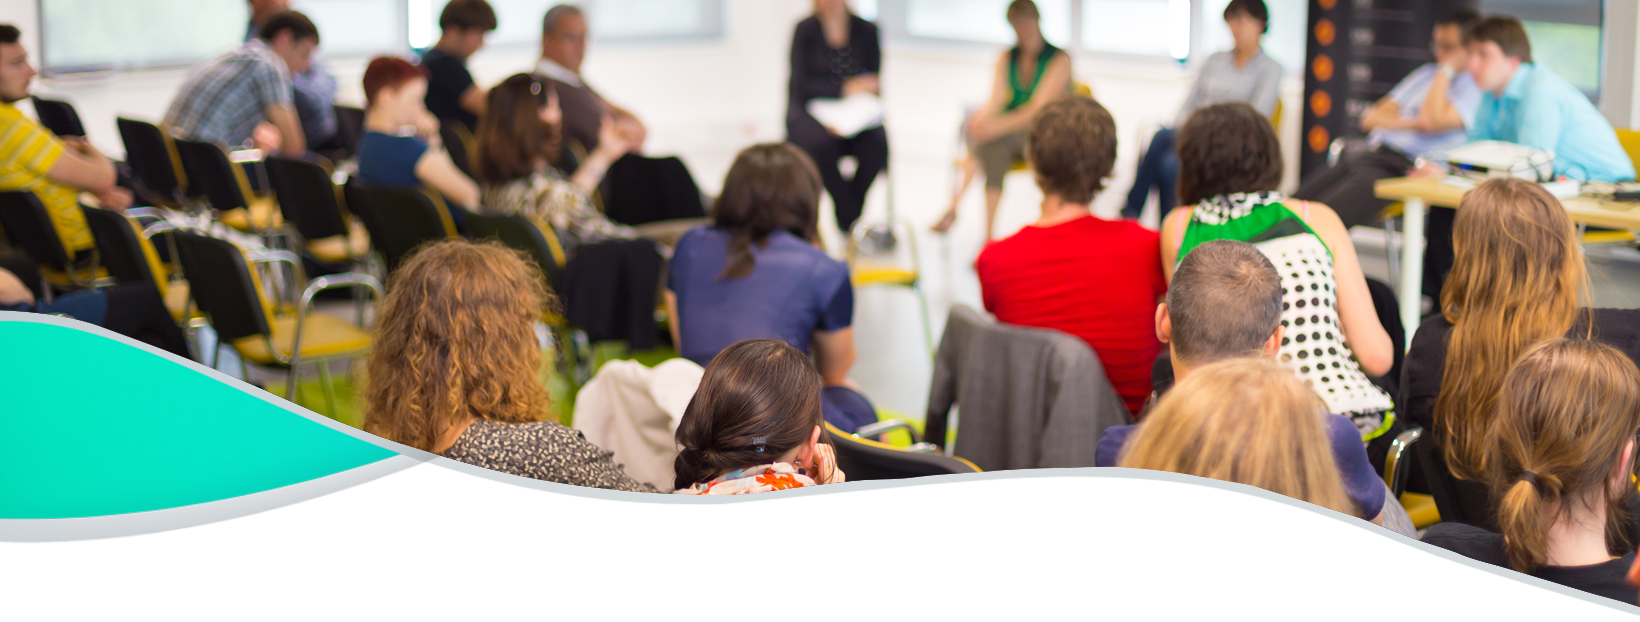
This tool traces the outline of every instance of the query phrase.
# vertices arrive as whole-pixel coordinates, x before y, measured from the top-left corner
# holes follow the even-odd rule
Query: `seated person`
[[[1006,16],[1016,35],[1017,45],[1000,56],[996,63],[990,96],[986,104],[965,120],[964,133],[971,156],[962,163],[962,176],[954,192],[947,212],[932,230],[944,233],[955,223],[958,203],[977,172],[984,170],[986,213],[985,240],[992,240],[995,215],[1000,204],[1004,178],[1011,167],[1023,157],[1029,124],[1038,111],[1051,102],[1070,93],[1072,88],[1072,68],[1069,54],[1047,42],[1041,32],[1039,11],[1033,0],[1015,0],[1008,5]]]
[[[1032,123],[1026,152],[1044,196],[1039,219],[1012,236],[984,247],[975,264],[985,308],[1003,323],[1064,331],[1087,342],[1098,356],[1108,378],[1132,414],[1139,414],[1150,391],[1152,365],[1160,348],[1153,325],[1157,300],[1167,289],[1158,257],[1159,235],[1128,220],[1107,221],[1092,215],[1089,205],[1109,175],[1116,158],[1116,126],[1110,113],[1092,98],[1066,98],[1045,106]]]
[[[291,70],[290,77],[293,88],[293,104],[302,128],[305,141],[310,149],[316,149],[323,145],[335,142],[338,126],[334,106],[338,86],[335,77],[320,62],[312,62],[304,70]],[[290,0],[250,0],[252,13],[245,37],[246,41],[258,38],[267,21],[273,16],[290,9]]]
[[[116,185],[115,165],[82,137],[59,138],[16,108],[14,103],[29,98],[30,83],[37,73],[29,62],[17,28],[8,24],[0,24],[0,191],[32,191],[38,196],[61,239],[62,247],[77,260],[90,261],[94,242],[78,201],[81,192],[93,193],[105,209],[122,210],[132,205],[132,194]]]
[[[1181,382],[1201,366],[1225,360],[1257,357],[1274,360],[1286,332],[1280,323],[1282,299],[1281,277],[1269,260],[1254,247],[1242,242],[1221,240],[1204,243],[1181,260],[1165,302],[1155,311],[1155,334],[1168,345],[1174,379]],[[1344,491],[1365,516],[1382,525],[1387,489],[1371,465],[1357,429],[1350,420],[1337,414],[1320,414],[1336,467],[1342,473]],[[1096,467],[1116,466],[1123,447],[1140,426],[1118,426],[1107,429],[1095,454]],[[1148,425],[1155,419],[1152,413],[1143,425]]]
[[[1204,61],[1185,102],[1177,114],[1174,128],[1182,127],[1196,110],[1219,103],[1240,102],[1250,105],[1268,121],[1273,116],[1279,97],[1279,85],[1283,70],[1278,63],[1262,52],[1260,38],[1268,29],[1268,8],[1262,0],[1230,0],[1222,14],[1234,40],[1233,50],[1212,54]],[[1134,184],[1130,190],[1123,212],[1125,218],[1138,220],[1152,188],[1157,189],[1159,200],[1159,220],[1165,220],[1171,210],[1179,205],[1174,193],[1180,165],[1175,149],[1176,129],[1164,127],[1155,134],[1138,167]]]
[[[152,594],[148,592],[85,592],[74,590],[74,583],[57,572],[57,563],[47,545],[0,545],[0,617],[94,617],[98,615],[129,615],[139,617],[243,617],[247,615],[276,615],[280,617],[391,617],[399,603],[399,593],[394,588],[394,580],[373,562],[345,556],[327,563],[309,578],[306,584],[279,609],[248,609],[218,592],[175,592],[171,594]]]
[[[721,505],[666,505],[655,510],[653,519],[636,519],[617,533],[610,555],[610,588],[623,615],[826,615],[830,617],[916,615],[919,592],[899,603],[876,549],[855,527],[843,527],[843,495],[835,494],[780,501],[725,502]],[[780,340],[751,340],[738,342],[713,358],[677,429],[676,494],[753,494],[846,481],[820,423],[820,376],[806,356]],[[988,583],[970,583],[934,598],[969,615],[1018,615],[1008,591]]]
[[[1263,499],[1197,486],[1112,478],[1087,513],[1089,528],[1099,539],[1099,554],[1082,556],[1055,573],[1036,600],[1036,615],[1435,615],[1403,552],[1361,543],[1361,532],[1336,520]],[[1351,509],[1320,412],[1323,403],[1293,373],[1261,359],[1239,358],[1203,366],[1180,380],[1132,436],[1119,466],[1185,474],[1252,486],[1350,515]]]
[[[421,66],[428,70],[429,80],[424,106],[442,123],[458,122],[471,131],[476,131],[479,117],[484,113],[486,90],[476,84],[466,65],[469,58],[484,46],[486,34],[497,29],[497,20],[493,8],[484,0],[452,0],[443,8],[439,18],[441,36],[437,43],[421,57]]]
[[[588,32],[587,21],[581,9],[574,5],[560,4],[549,9],[543,19],[542,56],[537,63],[535,74],[552,86],[561,99],[563,121],[561,135],[567,147],[589,153],[595,152],[606,137],[607,117],[615,122],[614,128],[625,149],[640,153],[646,136],[646,128],[631,112],[610,103],[582,80],[581,69],[586,53]]]
[[[1486,464],[1483,477],[1497,503],[1499,534],[1461,523],[1443,522],[1428,529],[1423,541],[1487,563],[1505,567],[1558,584],[1633,605],[1638,591],[1624,578],[1636,559],[1635,549],[1620,534],[1629,533],[1625,499],[1634,495],[1635,431],[1640,428],[1640,371],[1624,354],[1608,346],[1585,340],[1558,338],[1529,347],[1505,376],[1490,429],[1485,433]]]
[[[367,358],[364,430],[393,441],[469,464],[524,477],[572,485],[638,492],[656,492],[653,487],[633,480],[611,458],[613,454],[588,443],[580,432],[541,418],[548,413],[548,391],[539,378],[542,350],[535,328],[550,298],[539,270],[520,253],[495,243],[478,244],[456,240],[423,246],[393,272],[375,322],[371,352]]]
[[[193,67],[171,104],[163,123],[181,138],[215,143],[239,149],[251,142],[259,126],[265,122],[274,128],[273,138],[258,138],[259,145],[294,158],[305,157],[307,143],[293,103],[293,87],[289,75],[307,70],[311,57],[320,40],[318,30],[307,17],[296,11],[286,11],[272,16],[262,26],[258,35],[235,50],[205,61]]]
[[[1405,417],[1424,430],[1443,452],[1447,466],[1455,475],[1477,480],[1487,443],[1485,436],[1509,369],[1525,350],[1544,340],[1562,337],[1593,339],[1614,346],[1631,357],[1640,355],[1640,310],[1582,308],[1587,295],[1587,270],[1575,228],[1559,201],[1537,184],[1521,179],[1495,179],[1482,184],[1463,197],[1453,229],[1461,243],[1440,301],[1442,312],[1426,319],[1413,337],[1404,365],[1400,404]]]
[[[473,170],[482,191],[478,211],[495,215],[528,214],[555,228],[566,251],[572,254],[577,247],[606,240],[638,238],[638,230],[612,222],[592,204],[591,196],[609,165],[626,152],[626,144],[610,124],[603,125],[604,140],[570,177],[552,166],[557,155],[563,117],[555,89],[548,83],[528,74],[516,74],[490,90],[477,137],[479,146],[473,157]]]
[[[794,144],[758,144],[742,151],[732,165],[714,209],[714,226],[691,230],[679,240],[672,258],[665,297],[674,342],[680,355],[704,365],[732,344],[748,339],[777,338],[805,353],[813,353],[824,384],[825,419],[848,433],[877,419],[874,408],[861,396],[847,375],[856,358],[852,327],[853,291],[847,264],[829,257],[818,245],[818,207],[823,186],[813,162]]]
[[[123,284],[72,292],[55,297],[48,303],[41,302],[38,269],[32,261],[18,256],[0,257],[0,311],[58,314],[101,327],[187,359],[191,359],[185,337],[165,306],[162,297],[150,284]]]
[[[1443,15],[1435,22],[1432,46],[1436,61],[1417,68],[1361,116],[1361,129],[1366,132],[1370,150],[1345,153],[1335,166],[1311,175],[1293,197],[1321,202],[1333,208],[1347,227],[1376,222],[1378,214],[1391,202],[1374,196],[1373,184],[1379,179],[1407,176],[1414,170],[1416,158],[1440,158],[1443,152],[1467,143],[1467,128],[1472,126],[1482,93],[1467,71],[1468,61],[1462,33],[1481,18],[1472,8],[1458,8]]]
[[[1170,278],[1176,264],[1200,243],[1217,239],[1244,240],[1257,246],[1282,273],[1284,334],[1277,359],[1280,365],[1294,372],[1325,401],[1328,411],[1353,419],[1364,440],[1377,442],[1369,452],[1378,468],[1395,434],[1394,400],[1369,378],[1384,376],[1392,367],[1394,345],[1379,320],[1349,234],[1335,213],[1325,205],[1288,199],[1275,191],[1283,175],[1280,149],[1270,122],[1258,111],[1243,102],[1211,105],[1196,112],[1178,133],[1179,164],[1178,190],[1184,206],[1172,211],[1161,228],[1162,265]]]
[[[820,169],[825,186],[833,201],[838,227],[848,233],[862,212],[866,195],[874,180],[888,166],[889,156],[886,129],[879,125],[846,138],[838,136],[813,117],[806,108],[810,101],[823,98],[836,99],[862,93],[880,94],[878,75],[881,69],[881,51],[877,25],[852,13],[845,0],[816,0],[814,14],[798,23],[793,35],[786,121],[787,139],[805,150]],[[855,156],[858,164],[851,178],[845,180],[838,166],[839,159],[846,155]]]
[[[428,85],[425,69],[398,57],[378,57],[370,61],[363,76],[364,91],[368,102],[364,130],[359,143],[358,176],[366,182],[380,186],[401,187],[428,187],[438,192],[449,202],[470,210],[477,206],[479,197],[478,185],[458,169],[442,146],[437,122],[422,105]]]
[[[1635,179],[1635,169],[1616,137],[1612,125],[1578,88],[1534,61],[1526,31],[1518,19],[1506,16],[1491,16],[1481,20],[1465,33],[1470,73],[1484,93],[1468,136],[1471,141],[1498,140],[1539,148],[1554,153],[1553,174],[1574,179],[1610,182]]]

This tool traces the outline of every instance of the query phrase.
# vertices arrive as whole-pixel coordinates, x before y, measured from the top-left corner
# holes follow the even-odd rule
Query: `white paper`
[[[868,129],[882,125],[883,111],[881,101],[876,95],[868,93],[859,93],[842,99],[819,98],[811,100],[807,105],[807,110],[821,125],[829,128],[841,137],[850,138]]]

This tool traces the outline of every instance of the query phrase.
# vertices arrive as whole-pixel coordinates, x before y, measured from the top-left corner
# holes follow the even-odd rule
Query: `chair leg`
[[[911,288],[915,293],[919,302],[920,313],[919,318],[922,325],[925,342],[925,346],[929,357],[932,361],[936,353],[931,330],[931,322],[929,318],[928,305],[925,292],[920,288],[920,281],[912,284]]]
[[[296,360],[292,360],[289,365],[287,371],[287,384],[286,399],[294,404],[300,404],[297,399],[297,394],[298,368]]]
[[[329,369],[328,361],[321,361],[317,364],[327,410],[324,415],[335,420],[339,413],[336,404],[336,399],[332,375]]]
[[[1399,269],[1399,252],[1396,247],[1394,234],[1396,217],[1385,218],[1384,224],[1386,259],[1392,288],[1398,289],[1401,276]]]

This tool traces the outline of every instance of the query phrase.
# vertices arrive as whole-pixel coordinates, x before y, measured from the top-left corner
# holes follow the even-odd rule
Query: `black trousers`
[[[1377,223],[1379,211],[1389,205],[1391,201],[1375,198],[1373,186],[1376,180],[1406,176],[1414,164],[1410,158],[1394,150],[1382,147],[1369,151],[1360,151],[1344,155],[1335,166],[1311,175],[1293,196],[1298,199],[1320,202],[1330,206],[1338,215],[1346,227]]]
[[[840,138],[832,135],[804,110],[789,111],[787,120],[788,140],[806,152],[814,161],[820,172],[825,188],[833,199],[837,223],[844,232],[849,231],[862,213],[867,192],[877,176],[888,167],[889,153],[885,130],[880,126],[863,132],[851,138]],[[844,180],[837,162],[844,156],[854,156],[859,164],[852,178]]]

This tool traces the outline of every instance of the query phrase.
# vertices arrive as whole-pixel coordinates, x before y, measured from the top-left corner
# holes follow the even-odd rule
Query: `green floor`
[[[125,542],[80,542],[51,544],[51,554],[57,561],[57,569],[78,588],[87,591],[122,591],[171,592],[251,576],[251,572],[239,558],[239,551],[224,538],[219,524],[135,538],[136,551],[129,551]],[[297,404],[357,428],[362,424],[361,410],[354,398],[353,383],[342,373],[336,377],[336,412],[328,412],[318,379],[297,385]],[[601,343],[594,351],[594,363],[598,366],[614,359],[632,359],[651,367],[677,355],[669,348],[630,353],[619,343]],[[358,533],[359,506],[352,491],[343,491],[328,498],[344,539]],[[559,421],[570,425],[576,399],[576,386],[555,374],[547,380],[553,399],[553,411]],[[919,431],[923,422],[892,412],[880,412],[883,418],[907,418]],[[907,445],[911,439],[902,431],[890,435],[896,445]],[[284,394],[284,381],[268,388],[275,394]]]

